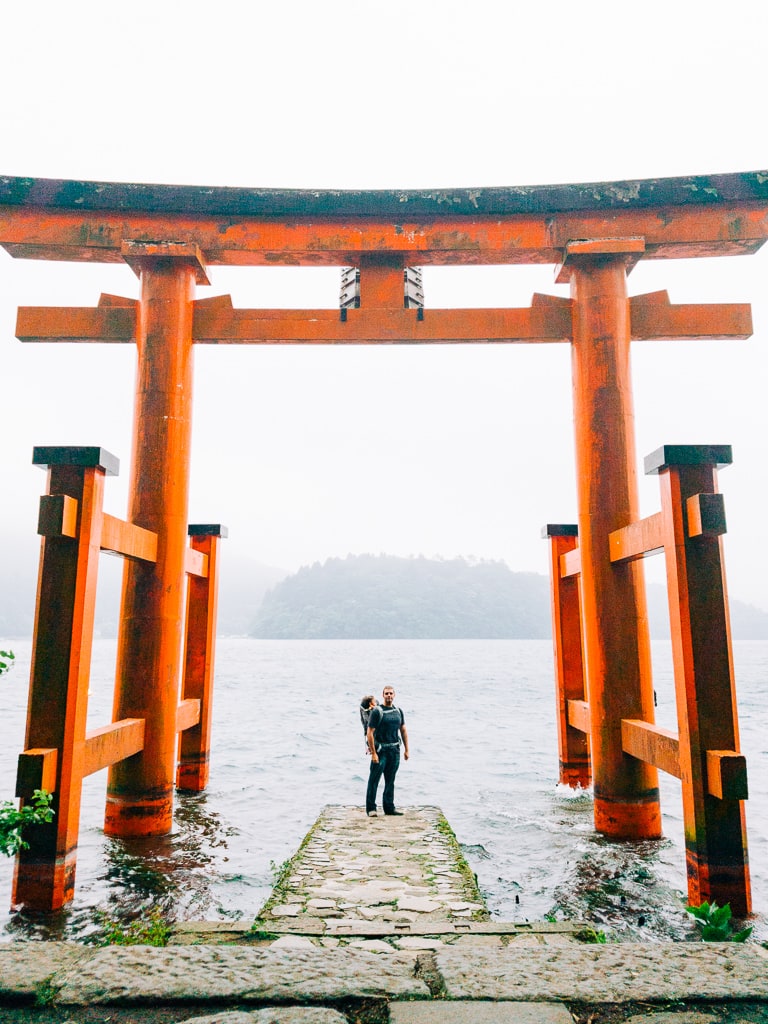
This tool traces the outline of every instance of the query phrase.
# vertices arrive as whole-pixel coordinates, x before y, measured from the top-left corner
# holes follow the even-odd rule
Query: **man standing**
[[[366,812],[369,817],[377,816],[376,807],[377,788],[382,774],[384,775],[383,808],[385,815],[400,815],[404,812],[396,810],[394,800],[394,783],[400,760],[400,740],[402,736],[405,760],[409,759],[408,739],[403,712],[394,705],[395,690],[390,685],[383,688],[383,704],[373,708],[370,715],[366,737],[371,756],[371,760],[366,797]]]

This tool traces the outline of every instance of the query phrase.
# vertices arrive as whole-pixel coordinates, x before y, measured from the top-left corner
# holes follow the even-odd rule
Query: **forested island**
[[[514,573],[501,561],[471,561],[461,558],[441,560],[365,554],[332,559],[303,568],[280,582],[266,594],[249,635],[261,638],[424,638],[542,638],[550,635],[548,583],[544,576],[532,573]]]
[[[306,567],[280,581],[266,593],[248,634],[261,639],[542,639],[551,636],[551,616],[548,578],[541,574],[514,572],[503,561],[409,558],[366,554],[335,558]],[[731,613],[734,638],[744,640],[768,640],[768,613],[733,599]],[[649,617],[653,636],[662,637],[668,634],[666,591],[662,586],[648,586]]]

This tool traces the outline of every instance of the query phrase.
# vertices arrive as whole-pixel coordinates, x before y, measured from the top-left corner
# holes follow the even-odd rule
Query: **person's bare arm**
[[[407,760],[409,759],[409,748],[407,731],[405,725],[403,724],[400,729],[403,741],[404,747],[404,759]]]
[[[379,759],[375,749],[375,745],[374,732],[372,728],[368,727],[366,734],[367,743],[371,754],[372,760],[374,763],[378,763]]]

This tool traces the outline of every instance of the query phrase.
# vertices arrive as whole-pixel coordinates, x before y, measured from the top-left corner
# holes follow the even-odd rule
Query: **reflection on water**
[[[253,919],[271,890],[271,865],[292,856],[325,803],[361,804],[368,770],[357,710],[360,696],[394,682],[407,719],[412,753],[398,775],[398,803],[440,805],[453,827],[494,916],[506,920],[579,919],[624,938],[655,940],[690,936],[694,931],[684,911],[684,858],[679,781],[665,776],[660,779],[665,840],[642,843],[614,843],[594,835],[591,794],[558,786],[550,644],[537,641],[219,641],[211,780],[207,793],[178,795],[173,833],[163,838],[124,840],[103,836],[105,772],[85,780],[75,901],[50,919],[12,912],[2,920],[4,937],[88,939],[99,929],[99,913],[126,923],[156,907],[170,920]],[[765,749],[768,645],[751,645],[741,656],[740,699],[743,747],[748,756],[751,797],[747,808],[758,938],[768,938],[764,911],[768,897],[768,756]],[[23,742],[29,645],[15,644],[18,665],[0,688],[0,800],[10,795],[17,754]],[[89,726],[109,721],[115,643],[95,642]],[[12,863],[0,861],[0,912],[9,905]],[[673,696],[661,666],[659,720],[669,715]]]

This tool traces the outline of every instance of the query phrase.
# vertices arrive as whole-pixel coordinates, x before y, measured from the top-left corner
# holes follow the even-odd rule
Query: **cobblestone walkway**
[[[474,876],[463,857],[452,830],[437,807],[410,808],[401,816],[380,816],[369,819],[359,807],[326,806],[297,855],[291,861],[260,917],[265,929],[290,922],[287,930],[308,933],[350,931],[362,922],[380,922],[392,932],[405,925],[489,920],[489,915]]]

